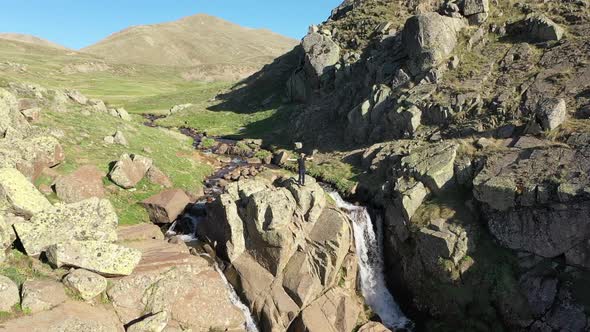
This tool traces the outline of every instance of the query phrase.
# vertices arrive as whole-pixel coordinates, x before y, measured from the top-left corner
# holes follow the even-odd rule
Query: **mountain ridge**
[[[288,51],[297,45],[298,41],[281,35],[266,29],[259,29],[243,27],[231,22],[206,14],[197,14],[174,21],[156,24],[132,26],[112,34],[97,43],[81,49],[80,51],[102,57],[114,63],[163,65],[172,66],[195,66],[205,64],[217,64],[224,63],[233,64],[244,63],[260,65],[266,64],[276,57]]]

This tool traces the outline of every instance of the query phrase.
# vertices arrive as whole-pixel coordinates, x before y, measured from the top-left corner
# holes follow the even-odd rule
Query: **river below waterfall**
[[[356,252],[358,257],[360,274],[361,290],[366,302],[371,308],[380,318],[383,324],[389,328],[412,330],[414,325],[403,313],[388,289],[385,280],[382,246],[382,224],[378,222],[376,226],[377,233],[370,216],[366,208],[353,205],[343,200],[341,196],[336,192],[330,192],[330,196],[334,199],[338,207],[345,211],[352,221],[355,240]]]

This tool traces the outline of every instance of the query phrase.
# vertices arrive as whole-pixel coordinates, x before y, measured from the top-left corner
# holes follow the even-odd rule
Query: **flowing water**
[[[413,324],[403,313],[386,286],[384,271],[383,255],[382,248],[382,227],[380,222],[377,222],[377,233],[375,232],[371,218],[366,208],[353,205],[343,200],[341,196],[335,192],[330,192],[330,196],[334,199],[338,207],[346,211],[349,217],[352,221],[356,248],[359,264],[361,286],[361,290],[366,302],[379,317],[384,325],[390,328],[403,329],[413,329]]]
[[[230,296],[230,300],[232,304],[240,310],[243,314],[246,320],[245,324],[245,328],[247,332],[260,332],[252,316],[251,312],[248,307],[241,300],[232,285],[230,284],[225,275],[218,266],[219,265],[215,264],[215,268],[221,277],[229,292]]]

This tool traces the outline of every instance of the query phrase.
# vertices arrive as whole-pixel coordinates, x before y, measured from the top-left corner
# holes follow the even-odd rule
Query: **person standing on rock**
[[[305,184],[306,168],[306,163],[304,163],[308,160],[313,160],[313,158],[309,157],[306,156],[302,151],[297,159],[289,159],[289,161],[297,161],[298,165],[298,171],[299,175],[298,184],[302,186],[306,185]]]

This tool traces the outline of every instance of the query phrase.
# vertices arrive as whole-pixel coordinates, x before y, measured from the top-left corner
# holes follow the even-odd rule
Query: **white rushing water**
[[[216,271],[217,271],[223,281],[229,292],[230,298],[231,303],[235,306],[241,311],[244,316],[245,320],[245,328],[247,332],[260,332],[253,318],[250,310],[241,300],[232,285],[230,284],[225,275],[218,266],[216,263],[214,266]],[[211,257],[206,254],[201,254],[203,256]]]
[[[353,223],[353,227],[356,249],[356,253],[358,257],[361,283],[361,290],[366,302],[380,318],[383,324],[389,328],[406,329],[412,329],[413,324],[403,313],[386,286],[384,271],[383,255],[382,248],[382,227],[381,223],[377,222],[377,235],[375,232],[371,218],[366,208],[353,205],[343,200],[341,196],[336,192],[330,192],[330,196],[334,199],[338,207],[346,211]]]

